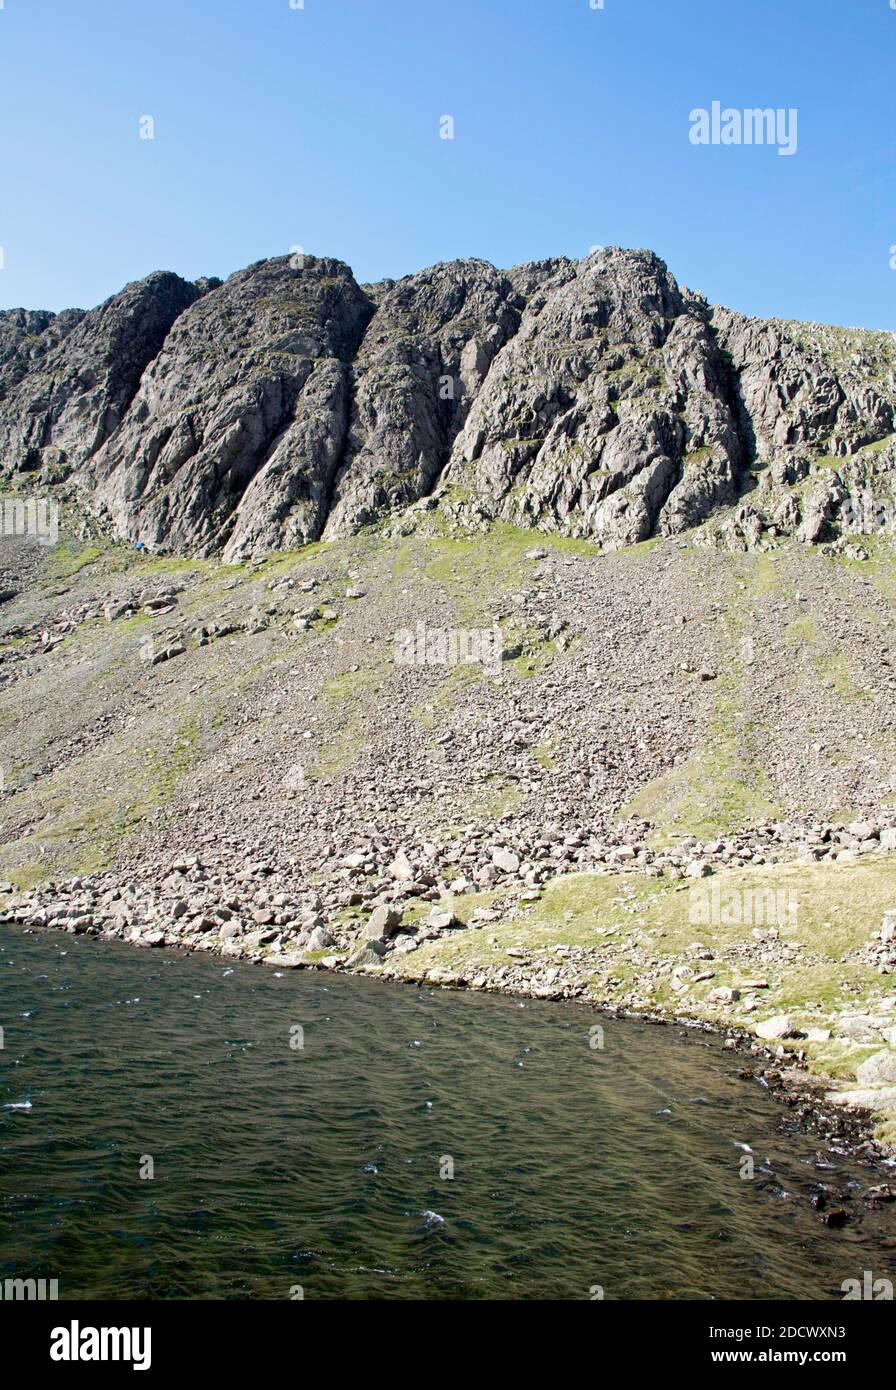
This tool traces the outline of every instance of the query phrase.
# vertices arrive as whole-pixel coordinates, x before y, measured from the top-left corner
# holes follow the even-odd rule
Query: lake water
[[[413,1299],[588,1299],[599,1285],[606,1298],[839,1299],[846,1278],[896,1277],[896,1205],[863,1214],[839,1231],[824,1227],[808,1200],[814,1181],[870,1185],[874,1172],[826,1152],[818,1139],[786,1132],[790,1115],[756,1082],[735,1078],[738,1059],[705,1035],[602,1017],[580,1006],[408,988],[367,979],[272,969],[0,926],[0,1254],[0,1277],[58,1278],[60,1298],[222,1298]],[[755,1177],[740,1177],[746,1146],[753,1152]]]

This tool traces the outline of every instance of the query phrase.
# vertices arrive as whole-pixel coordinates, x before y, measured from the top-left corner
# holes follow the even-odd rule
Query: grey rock
[[[856,1077],[861,1086],[896,1085],[896,1051],[889,1051],[883,1050],[874,1054],[858,1066],[856,1070]]]
[[[740,998],[740,994],[737,989],[729,987],[716,987],[709,992],[707,996],[708,1001],[714,1003],[722,1003],[727,1004],[735,1002]]]
[[[400,928],[402,920],[402,913],[397,909],[386,906],[379,906],[373,911],[362,929],[362,936],[369,941],[383,941]]]
[[[433,928],[437,931],[442,931],[449,930],[459,924],[454,914],[449,910],[439,907],[432,910],[425,919],[426,925]]]
[[[369,920],[370,924],[380,926],[386,935],[391,935],[401,927],[404,914],[400,908],[385,905],[381,905],[372,912]]]
[[[837,1021],[836,1032],[838,1036],[861,1042],[879,1041],[881,1033],[881,1027],[885,1025],[885,1021],[879,1020],[869,1015],[853,1015],[842,1017]]]
[[[382,962],[382,958],[385,949],[381,942],[370,940],[358,946],[345,960],[345,967],[350,970],[367,968],[379,966]]]
[[[493,520],[594,540],[611,549],[705,524],[699,543],[743,550],[769,547],[780,535],[844,546],[849,533],[876,529],[896,471],[896,373],[887,335],[745,318],[682,288],[654,254],[610,247],[579,262],[556,258],[501,271],[480,260],[461,260],[364,288],[340,262],[311,256],[263,260],[221,282],[188,283],[164,271],[148,276],[88,313],[11,310],[0,314],[0,471],[52,480],[73,474],[83,501],[119,536],[155,549],[250,559],[385,520],[400,528],[425,526],[434,507],[451,526],[476,530]]]
[[[770,1018],[756,1024],[754,1030],[757,1036],[765,1040],[775,1040],[796,1037],[800,1035],[798,1030],[789,1015],[781,1014]]]
[[[324,927],[319,926],[314,928],[308,936],[307,945],[307,949],[311,951],[317,951],[329,948],[335,945],[336,941],[332,934]]]
[[[871,1110],[896,1110],[896,1086],[875,1088],[858,1088],[842,1091],[826,1092],[825,1100],[832,1104]]]
[[[302,968],[308,964],[303,952],[291,951],[287,952],[270,954],[264,957],[264,964],[278,968],[287,969]]]
[[[49,354],[72,330],[84,316],[84,311],[76,309],[57,314],[48,311],[17,309],[0,311],[0,401],[9,395],[27,374],[36,372]]]
[[[176,642],[168,645],[153,654],[151,662],[153,666],[161,664],[179,655],[183,655],[186,650],[184,644],[180,642]]]
[[[402,882],[410,882],[414,876],[414,871],[407,856],[403,851],[399,851],[392,862],[388,865],[388,873],[395,879]]]
[[[305,256],[303,268],[293,268],[289,258],[274,258],[239,272],[200,299],[178,320],[146,374],[121,426],[92,465],[94,505],[108,514],[117,532],[148,547],[221,552],[230,562],[301,544],[319,536],[346,432],[349,404],[348,367],[372,311],[367,299],[342,263]]]
[[[520,862],[518,855],[512,851],[505,848],[497,848],[492,851],[492,863],[500,870],[505,873],[514,874],[519,870]]]
[[[168,272],[158,272],[128,286],[94,310],[82,314],[73,310],[63,322],[69,331],[55,333],[52,320],[38,336],[39,343],[49,332],[48,351],[38,353],[0,404],[0,472],[38,472],[53,480],[85,465],[119,426],[137,391],[143,371],[158,354],[175,320],[201,295],[197,287]]]
[[[418,501],[435,487],[454,441],[499,349],[516,330],[520,318],[518,297],[510,278],[484,261],[470,260],[441,264],[382,287],[374,316],[356,359],[354,399],[345,461],[337,479],[326,534],[330,536],[353,531],[388,512]]]

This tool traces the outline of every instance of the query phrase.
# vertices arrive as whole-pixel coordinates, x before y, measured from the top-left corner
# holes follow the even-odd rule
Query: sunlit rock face
[[[263,260],[224,281],[189,283],[162,271],[130,286],[95,310],[60,314],[15,310],[0,315],[0,469],[18,485],[62,484],[118,536],[153,549],[252,558],[376,526],[403,531],[424,524],[469,531],[499,521],[592,540],[610,549],[698,527],[705,544],[761,549],[785,534],[816,543],[875,528],[893,508],[896,348],[891,335],[745,318],[679,286],[661,260],[650,252],[605,248],[579,262],[557,257],[503,271],[475,258],[442,264],[398,280],[361,287],[344,263],[310,256]]]

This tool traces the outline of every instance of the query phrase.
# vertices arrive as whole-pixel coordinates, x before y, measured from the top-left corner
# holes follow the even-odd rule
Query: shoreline
[[[723,1049],[751,1064],[752,1070],[739,1073],[740,1079],[758,1081],[781,1103],[798,1112],[802,1133],[815,1133],[825,1142],[835,1136],[848,1146],[846,1155],[887,1171],[894,1180],[893,1193],[896,1201],[896,1145],[875,1137],[870,1127],[874,1111],[836,1106],[825,1099],[825,1093],[837,1083],[833,1077],[805,1072],[800,1056],[785,1051],[780,1056],[735,1023],[716,1023],[679,1014],[635,1010],[590,998],[557,996],[549,999],[520,987],[496,988],[408,975],[314,965],[305,968],[333,969],[334,973],[356,975],[423,988],[427,987],[531,999],[540,1003],[563,1003],[580,1006],[616,1019],[707,1034],[720,1041]]]
[[[457,988],[538,1000],[579,1002],[606,1016],[677,1027],[719,1038],[721,1046],[742,1059],[744,1074],[768,1089],[824,1143],[837,1143],[888,1174],[896,1156],[896,853],[875,843],[877,852],[836,849],[827,861],[762,854],[761,863],[726,863],[727,844],[689,846],[679,857],[697,865],[697,875],[676,864],[666,874],[635,859],[560,873],[534,889],[520,884],[520,865],[502,860],[501,880],[488,890],[453,892],[437,875],[419,883],[399,853],[388,876],[369,885],[357,856],[337,861],[342,876],[327,887],[294,886],[290,872],[271,860],[237,866],[226,857],[193,853],[129,866],[22,890],[0,882],[0,921],[26,929],[45,929],[260,964],[277,969],[319,969],[423,986]],[[694,912],[712,896],[739,909],[733,922],[721,913]],[[800,912],[776,916],[767,906],[797,903]]]
[[[827,1225],[842,1225],[853,1218],[849,1212],[842,1218],[843,1204],[869,1202],[869,1193],[883,1194],[870,1199],[874,1204],[896,1201],[896,1145],[876,1137],[872,1130],[873,1111],[832,1105],[825,1097],[835,1078],[804,1071],[800,1055],[783,1050],[775,1052],[734,1022],[710,1021],[672,1012],[635,1010],[607,1001],[558,993],[549,998],[518,982],[510,986],[473,983],[459,975],[456,979],[431,978],[425,970],[415,974],[382,967],[356,967],[337,962],[285,960],[257,955],[240,956],[175,942],[147,942],[110,932],[85,931],[78,933],[48,924],[6,922],[1,923],[24,933],[38,933],[55,936],[82,935],[99,944],[110,940],[145,949],[166,949],[188,956],[207,956],[254,966],[265,966],[282,974],[295,969],[372,980],[385,984],[531,999],[536,1002],[572,1004],[616,1020],[642,1023],[711,1036],[733,1060],[741,1059],[746,1065],[732,1070],[732,1080],[751,1081],[764,1087],[782,1110],[779,1123],[784,1124],[784,1107],[795,1117],[796,1132],[817,1140],[839,1157],[863,1164],[878,1178],[862,1193],[848,1195],[838,1188],[835,1207],[825,1213],[826,1198],[820,1197],[821,1218]]]

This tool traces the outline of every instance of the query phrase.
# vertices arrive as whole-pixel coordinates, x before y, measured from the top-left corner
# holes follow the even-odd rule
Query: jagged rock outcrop
[[[58,314],[40,310],[13,309],[0,312],[0,402],[19,384],[27,373],[35,369],[52,349],[58,345],[84,316],[84,312],[78,309],[68,310]]]
[[[3,471],[38,472],[51,480],[83,466],[118,427],[139,385],[144,370],[159,352],[175,319],[200,293],[197,287],[168,272],[159,272],[131,284],[97,308],[72,321],[72,313],[51,318],[37,334],[25,333],[24,337],[36,337],[39,348],[45,333],[51,335],[52,344],[45,353],[38,353],[3,401],[0,411],[0,460]],[[30,326],[38,329],[41,316]]]
[[[146,373],[122,427],[100,452],[90,468],[93,504],[108,513],[116,532],[153,548],[223,550],[227,559],[300,545],[321,532],[348,422],[350,365],[372,312],[371,304],[346,267],[335,261],[307,257],[295,268],[287,257],[258,262],[204,295],[176,323],[159,354]]]
[[[521,302],[510,279],[484,261],[466,260],[442,265],[381,287],[376,313],[364,339],[355,366],[355,394],[346,459],[337,481],[327,532],[335,535],[368,523],[431,492],[443,468],[454,439],[497,354],[519,325]]]
[[[852,332],[833,328],[750,319],[721,307],[713,310],[713,323],[721,347],[732,362],[741,418],[758,462],[770,462],[785,449],[824,449],[829,455],[845,457],[894,431],[893,371],[896,360],[892,335]]]
[[[745,463],[743,443],[732,410],[729,375],[710,327],[706,305],[683,295],[661,261],[651,254],[607,251],[575,265],[566,264],[532,285],[518,334],[496,360],[453,451],[443,479],[444,495],[461,517],[473,513],[622,545],[644,540],[656,531],[673,532],[700,521],[713,507],[736,496],[738,470]]]
[[[500,271],[480,260],[463,260],[362,288],[342,262],[311,257],[263,260],[221,282],[188,283],[161,273],[130,286],[97,310],[56,315],[18,310],[0,315],[0,470],[19,481],[65,479],[116,534],[153,549],[217,553],[236,561],[381,524],[401,530],[421,524],[421,512],[438,508],[439,523],[474,529],[496,520],[596,541],[611,548],[700,526],[703,543],[740,548],[766,547],[785,534],[814,544],[872,530],[896,515],[896,345],[893,335],[745,318],[681,287],[652,252],[604,248],[580,263],[560,257]]]
[[[731,361],[738,400],[738,420],[753,459],[755,490],[739,513],[725,523],[723,530],[730,544],[756,545],[763,530],[770,528],[811,543],[850,533],[869,534],[896,519],[896,343],[892,335],[814,325],[752,320],[725,309],[715,309],[712,319],[722,348]]]

